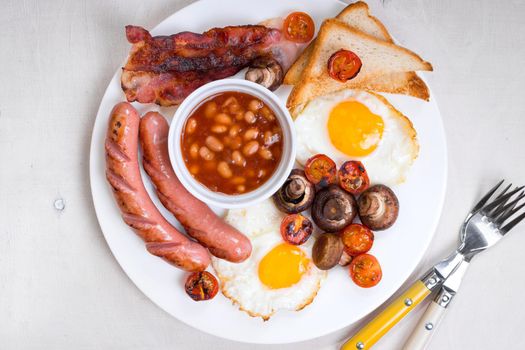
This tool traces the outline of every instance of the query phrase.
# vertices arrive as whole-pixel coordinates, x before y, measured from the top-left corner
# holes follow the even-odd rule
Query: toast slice
[[[384,76],[371,79],[368,83],[370,89],[375,91],[410,95],[425,100],[429,100],[429,92],[425,83],[419,78],[415,72],[404,72],[400,73],[392,73]],[[392,38],[382,23],[377,18],[370,15],[368,5],[361,0],[348,6],[335,18],[363,32],[385,41],[393,42]],[[289,85],[296,85],[301,81],[303,72],[307,65],[314,46],[314,41],[307,47],[288,71],[283,82]]]
[[[411,91],[413,86],[420,90],[422,81],[414,74],[404,74],[403,86],[397,86],[397,80],[396,76],[383,79],[388,75],[396,73],[408,73],[418,70],[432,71],[431,64],[423,60],[416,54],[411,51],[363,32],[336,19],[328,19],[322,25],[317,38],[311,50],[310,58],[301,76],[301,82],[296,85],[289,97],[287,107],[292,108],[303,104],[318,96],[346,88],[362,89],[389,92]],[[353,79],[345,83],[338,82],[329,76],[326,67],[326,63],[332,54],[341,49],[346,49],[354,52],[361,58],[363,65],[359,74]]]
[[[294,85],[298,84],[301,80],[301,75],[303,74],[304,70],[308,64],[315,42],[315,39],[306,47],[297,59],[289,69],[286,74],[284,78],[283,83],[287,85]]]
[[[428,88],[422,79],[414,72],[405,72],[403,73],[392,73],[379,77],[370,79],[365,83],[367,84],[359,89],[361,89],[375,92],[379,92],[409,95],[427,101],[429,100],[429,92]],[[293,106],[289,104],[288,108],[293,118],[294,118],[305,108],[307,101],[306,102]],[[340,87],[334,87],[333,92],[341,90],[345,88],[344,84]]]
[[[393,42],[393,40],[383,23],[370,14],[368,5],[365,2],[359,1],[348,6],[335,17],[346,24],[354,27],[359,30],[377,38],[386,41]]]
[[[370,15],[368,5],[361,1],[349,5],[338,14],[335,18],[365,33],[385,41],[394,42],[383,24],[376,18]],[[285,77],[284,84],[295,85],[301,80],[301,76],[307,64],[313,48],[315,40],[314,39],[307,47],[288,71]]]

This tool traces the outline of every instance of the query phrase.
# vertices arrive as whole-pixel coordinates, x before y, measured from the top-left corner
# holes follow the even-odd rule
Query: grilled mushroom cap
[[[267,88],[272,91],[276,90],[282,83],[284,77],[284,73],[281,66],[274,58],[270,57],[262,57],[255,60],[254,61],[251,66],[248,70],[245,75],[245,79],[259,84]]]
[[[384,185],[376,185],[371,187],[361,194],[358,201],[359,216],[363,224],[373,230],[384,230],[392,226],[398,217],[399,207],[399,202],[393,191],[388,187]]]
[[[339,235],[330,233],[326,233],[319,236],[313,246],[312,251],[312,258],[314,263],[318,268],[322,270],[326,270],[330,269],[339,263],[340,260],[343,253],[344,245]]]
[[[279,210],[290,214],[302,212],[311,206],[315,196],[315,188],[313,184],[308,181],[303,170],[297,169],[293,169],[286,181],[282,186],[273,196],[274,201]]]
[[[342,229],[349,224],[350,224],[357,214],[357,205],[356,201],[352,195],[343,190],[337,185],[332,185],[317,192],[312,208],[312,218],[319,228],[327,232],[336,232]]]

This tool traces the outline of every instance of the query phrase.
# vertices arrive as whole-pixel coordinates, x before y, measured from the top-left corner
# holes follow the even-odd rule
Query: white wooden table
[[[204,334],[177,321],[150,302],[128,279],[110,253],[99,228],[92,205],[88,174],[88,155],[91,131],[99,101],[110,78],[127,53],[129,46],[124,37],[124,25],[131,23],[151,28],[168,15],[191,2],[187,0],[111,0],[75,1],[1,0],[0,8],[0,349],[258,349],[264,347],[235,343]],[[458,226],[474,200],[497,179],[504,177],[516,182],[525,183],[525,10],[525,1],[387,0],[383,3],[371,0],[372,12],[382,19],[395,37],[433,63],[436,71],[428,77],[440,104],[448,139],[449,159],[449,182],[441,224],[425,259],[416,273],[420,273],[455,246]],[[430,349],[525,349],[523,291],[525,287],[523,253],[525,246],[525,225],[521,225],[504,241],[475,259],[460,292],[431,344]],[[420,310],[409,317],[377,344],[376,349],[398,349],[420,315]],[[302,344],[272,347],[282,349],[336,349],[349,330]],[[56,199],[63,199],[66,208],[60,211],[53,206]]]

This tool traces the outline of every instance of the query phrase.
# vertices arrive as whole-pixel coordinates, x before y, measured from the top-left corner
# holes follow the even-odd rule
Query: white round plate
[[[434,97],[429,103],[406,96],[386,95],[389,101],[412,120],[417,131],[421,149],[419,157],[412,168],[406,183],[395,188],[401,204],[400,217],[392,229],[377,233],[372,253],[380,260],[383,271],[383,279],[376,287],[368,289],[359,288],[351,280],[346,269],[336,268],[332,270],[312,304],[299,312],[279,312],[266,322],[242,312],[223,296],[219,295],[212,301],[196,303],[185,294],[183,285],[186,274],[147,252],[143,243],[123,221],[105,177],[105,165],[104,142],[109,112],[116,103],[126,99],[120,87],[120,67],[109,85],[100,105],[93,131],[90,155],[90,176],[93,199],[99,223],[110,248],[118,262],[137,287],[156,304],[179,320],[207,333],[233,340],[252,343],[271,344],[298,342],[322,336],[352,324],[371,312],[389,298],[406,280],[421,260],[432,238],[440,216],[446,186],[447,160],[444,132],[439,111]],[[293,11],[305,11],[313,17],[318,28],[324,18],[335,16],[345,5],[337,0],[319,0],[311,1],[279,0],[252,1],[242,0],[202,0],[182,9],[165,20],[152,31],[155,35],[166,35],[184,31],[202,32],[212,27],[240,24],[253,24],[272,17],[284,16]],[[143,176],[147,188],[161,212],[175,225],[174,217],[164,209],[154,194],[149,179]],[[155,105],[135,105],[139,111],[160,110],[167,118],[172,116],[175,108],[161,108]],[[284,99],[290,91],[289,87],[281,87],[277,94]]]

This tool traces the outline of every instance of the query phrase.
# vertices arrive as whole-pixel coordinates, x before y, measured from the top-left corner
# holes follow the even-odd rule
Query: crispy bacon
[[[242,69],[248,66],[256,59],[262,56],[277,56],[279,62],[287,68],[296,57],[281,57],[283,54],[290,56],[283,48],[283,37],[280,30],[273,26],[255,25],[245,25],[211,29],[201,34],[187,32],[183,32],[169,36],[153,36],[146,30],[137,26],[126,26],[126,35],[129,42],[133,44],[127,63],[123,68],[121,84],[128,101],[137,101],[143,103],[149,103],[154,102],[163,106],[169,106],[178,104],[188,95],[197,88],[211,81],[224,78],[235,74]]]
[[[162,36],[152,37],[149,32],[138,26],[126,26],[126,34],[129,42],[134,44],[125,69],[136,71],[150,71],[159,73],[170,71],[183,72],[197,70],[201,71],[236,66],[244,67],[256,57],[269,50],[273,44],[280,40],[281,34],[279,30],[273,29],[258,25],[249,25],[245,26],[233,26],[222,28],[214,28],[202,34],[183,32],[169,36]]]
[[[126,95],[127,100],[131,102],[136,101],[142,103],[155,103],[164,106],[170,106],[180,104],[188,95],[199,87],[211,81],[225,78],[235,74],[243,67],[231,67],[225,69],[202,72],[185,72],[181,73],[175,72],[167,72],[161,73],[142,71],[132,71],[123,69],[121,80],[121,86]]]

